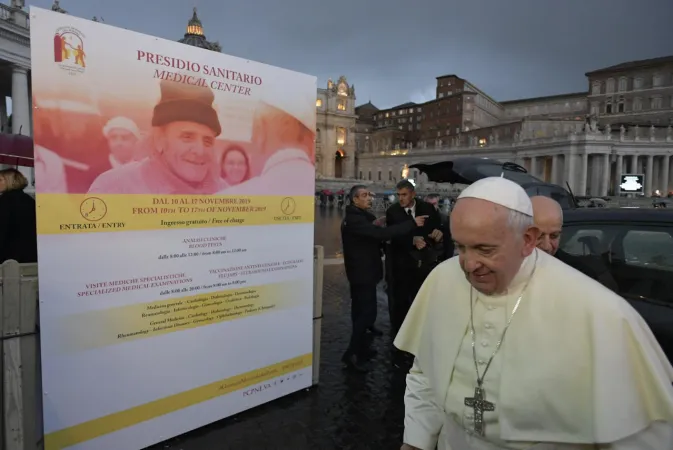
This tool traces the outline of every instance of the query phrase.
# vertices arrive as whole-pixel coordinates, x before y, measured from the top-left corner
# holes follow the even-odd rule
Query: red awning
[[[0,164],[15,166],[34,167],[34,152],[33,139],[28,136],[4,133],[0,133]]]

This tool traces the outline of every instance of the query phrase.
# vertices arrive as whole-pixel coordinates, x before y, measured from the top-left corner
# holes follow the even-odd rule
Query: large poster
[[[43,396],[46,449],[131,450],[143,448],[311,385],[314,156],[316,81],[314,77],[31,7],[32,90],[36,171]]]

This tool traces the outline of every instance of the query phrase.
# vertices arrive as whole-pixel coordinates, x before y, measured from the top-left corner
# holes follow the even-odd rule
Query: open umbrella
[[[28,136],[14,134],[0,133],[0,163],[6,165],[32,167],[34,166],[34,154],[33,139]]]

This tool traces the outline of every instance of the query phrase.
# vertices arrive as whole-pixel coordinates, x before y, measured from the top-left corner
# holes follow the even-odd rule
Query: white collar
[[[416,202],[414,199],[414,203],[411,206],[407,207],[404,208],[405,212],[410,210],[411,211],[414,213],[415,213],[416,206]]]
[[[110,153],[109,156],[109,161],[111,165],[112,168],[116,168],[124,165],[124,164],[120,162]]]

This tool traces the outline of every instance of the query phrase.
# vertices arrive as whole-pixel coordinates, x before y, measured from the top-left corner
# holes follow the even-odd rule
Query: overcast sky
[[[673,0],[339,0],[335,1],[301,0],[258,0],[236,1],[207,0],[61,0],[61,6],[71,14],[85,18],[102,17],[107,24],[173,40],[180,39],[196,5],[208,39],[220,41],[225,53],[315,75],[323,88],[328,78],[337,79],[341,74],[356,85],[357,105],[371,101],[381,109],[410,101],[422,102],[434,97],[435,76],[453,73],[468,80],[499,101],[580,91],[588,89],[584,72],[627,61],[673,54]],[[27,4],[49,8],[53,0],[28,0]]]

